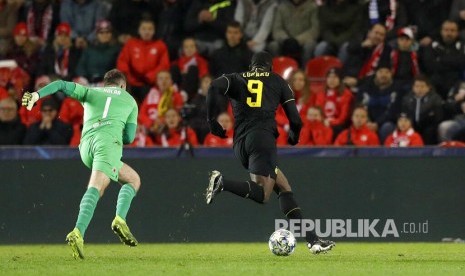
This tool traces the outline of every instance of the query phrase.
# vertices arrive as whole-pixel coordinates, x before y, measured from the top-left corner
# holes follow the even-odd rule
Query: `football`
[[[269,241],[269,248],[272,253],[277,256],[287,256],[293,253],[295,249],[296,245],[296,240],[294,236],[290,231],[283,229],[278,229],[270,236]]]

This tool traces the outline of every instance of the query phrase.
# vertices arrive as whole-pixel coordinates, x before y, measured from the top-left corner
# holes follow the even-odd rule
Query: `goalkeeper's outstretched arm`
[[[25,92],[22,99],[22,105],[27,107],[28,110],[31,110],[35,103],[41,98],[46,96],[51,95],[59,91],[61,91],[67,95],[80,101],[83,102],[85,98],[87,92],[87,88],[73,82],[69,82],[60,80],[57,80],[47,85],[36,92],[28,93],[30,92]]]
[[[69,96],[73,96],[73,92],[75,91],[76,87],[77,84],[73,82],[69,82],[61,80],[57,80],[57,81],[52,82],[37,91],[40,97],[41,98],[46,96],[51,95],[59,91],[61,91],[67,95]]]

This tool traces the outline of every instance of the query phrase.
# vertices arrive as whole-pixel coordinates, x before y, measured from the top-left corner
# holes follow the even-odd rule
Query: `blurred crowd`
[[[254,52],[265,50],[273,54],[273,70],[287,80],[295,93],[297,106],[304,123],[300,139],[301,146],[344,145],[402,147],[430,145],[462,146],[465,136],[465,0],[67,0],[0,0],[0,145],[79,145],[83,119],[83,109],[80,103],[60,93],[41,99],[30,113],[18,105],[24,91],[35,91],[57,79],[76,82],[88,86],[101,86],[104,73],[115,67],[126,74],[129,90],[139,104],[139,125],[133,147],[153,146],[174,147],[187,142],[194,146],[231,147],[234,125],[231,107],[225,99],[218,120],[227,131],[228,139],[221,139],[210,134],[206,120],[206,96],[211,80],[227,73],[246,71]],[[283,110],[278,108],[276,118],[279,133],[278,145],[286,147],[289,125]]]

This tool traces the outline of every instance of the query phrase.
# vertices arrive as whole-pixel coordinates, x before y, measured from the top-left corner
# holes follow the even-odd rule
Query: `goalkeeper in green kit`
[[[81,158],[84,164],[92,170],[87,190],[82,198],[75,228],[67,235],[66,240],[72,249],[74,257],[83,259],[84,234],[91,220],[98,201],[111,181],[117,181],[122,184],[117,200],[116,215],[111,225],[112,229],[124,244],[131,246],[137,246],[137,241],[130,231],[126,223],[126,217],[132,200],[140,186],[140,177],[131,167],[121,161],[123,144],[130,144],[134,140],[137,124],[138,107],[132,96],[126,90],[126,79],[123,73],[115,69],[106,73],[104,77],[104,87],[92,88],[85,87],[75,83],[58,80],[53,82],[36,92],[31,93],[27,92],[23,95],[22,103],[29,111],[40,98],[61,91],[82,103],[84,107],[84,122],[81,140],[79,147]]]

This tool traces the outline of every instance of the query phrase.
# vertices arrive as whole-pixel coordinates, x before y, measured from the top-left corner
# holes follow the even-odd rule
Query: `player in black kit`
[[[243,165],[249,172],[251,180],[247,181],[235,181],[223,178],[222,174],[215,170],[210,173],[209,184],[206,191],[206,201],[209,205],[215,196],[224,190],[260,203],[266,203],[273,191],[277,192],[282,211],[288,219],[302,220],[301,210],[295,200],[289,183],[285,176],[277,166],[277,154],[276,139],[278,135],[275,119],[275,113],[279,103],[283,107],[288,118],[290,127],[288,143],[295,146],[298,142],[302,123],[296,106],[293,92],[284,79],[272,72],[272,57],[267,52],[260,52],[253,55],[249,71],[224,75],[212,81],[207,97],[207,115],[211,133],[222,138],[226,138],[226,132],[216,119],[219,112],[218,103],[221,97],[227,96],[232,104],[235,121],[233,150]],[[335,246],[335,242],[322,240],[313,231],[305,234],[310,251],[316,254],[329,251]]]

